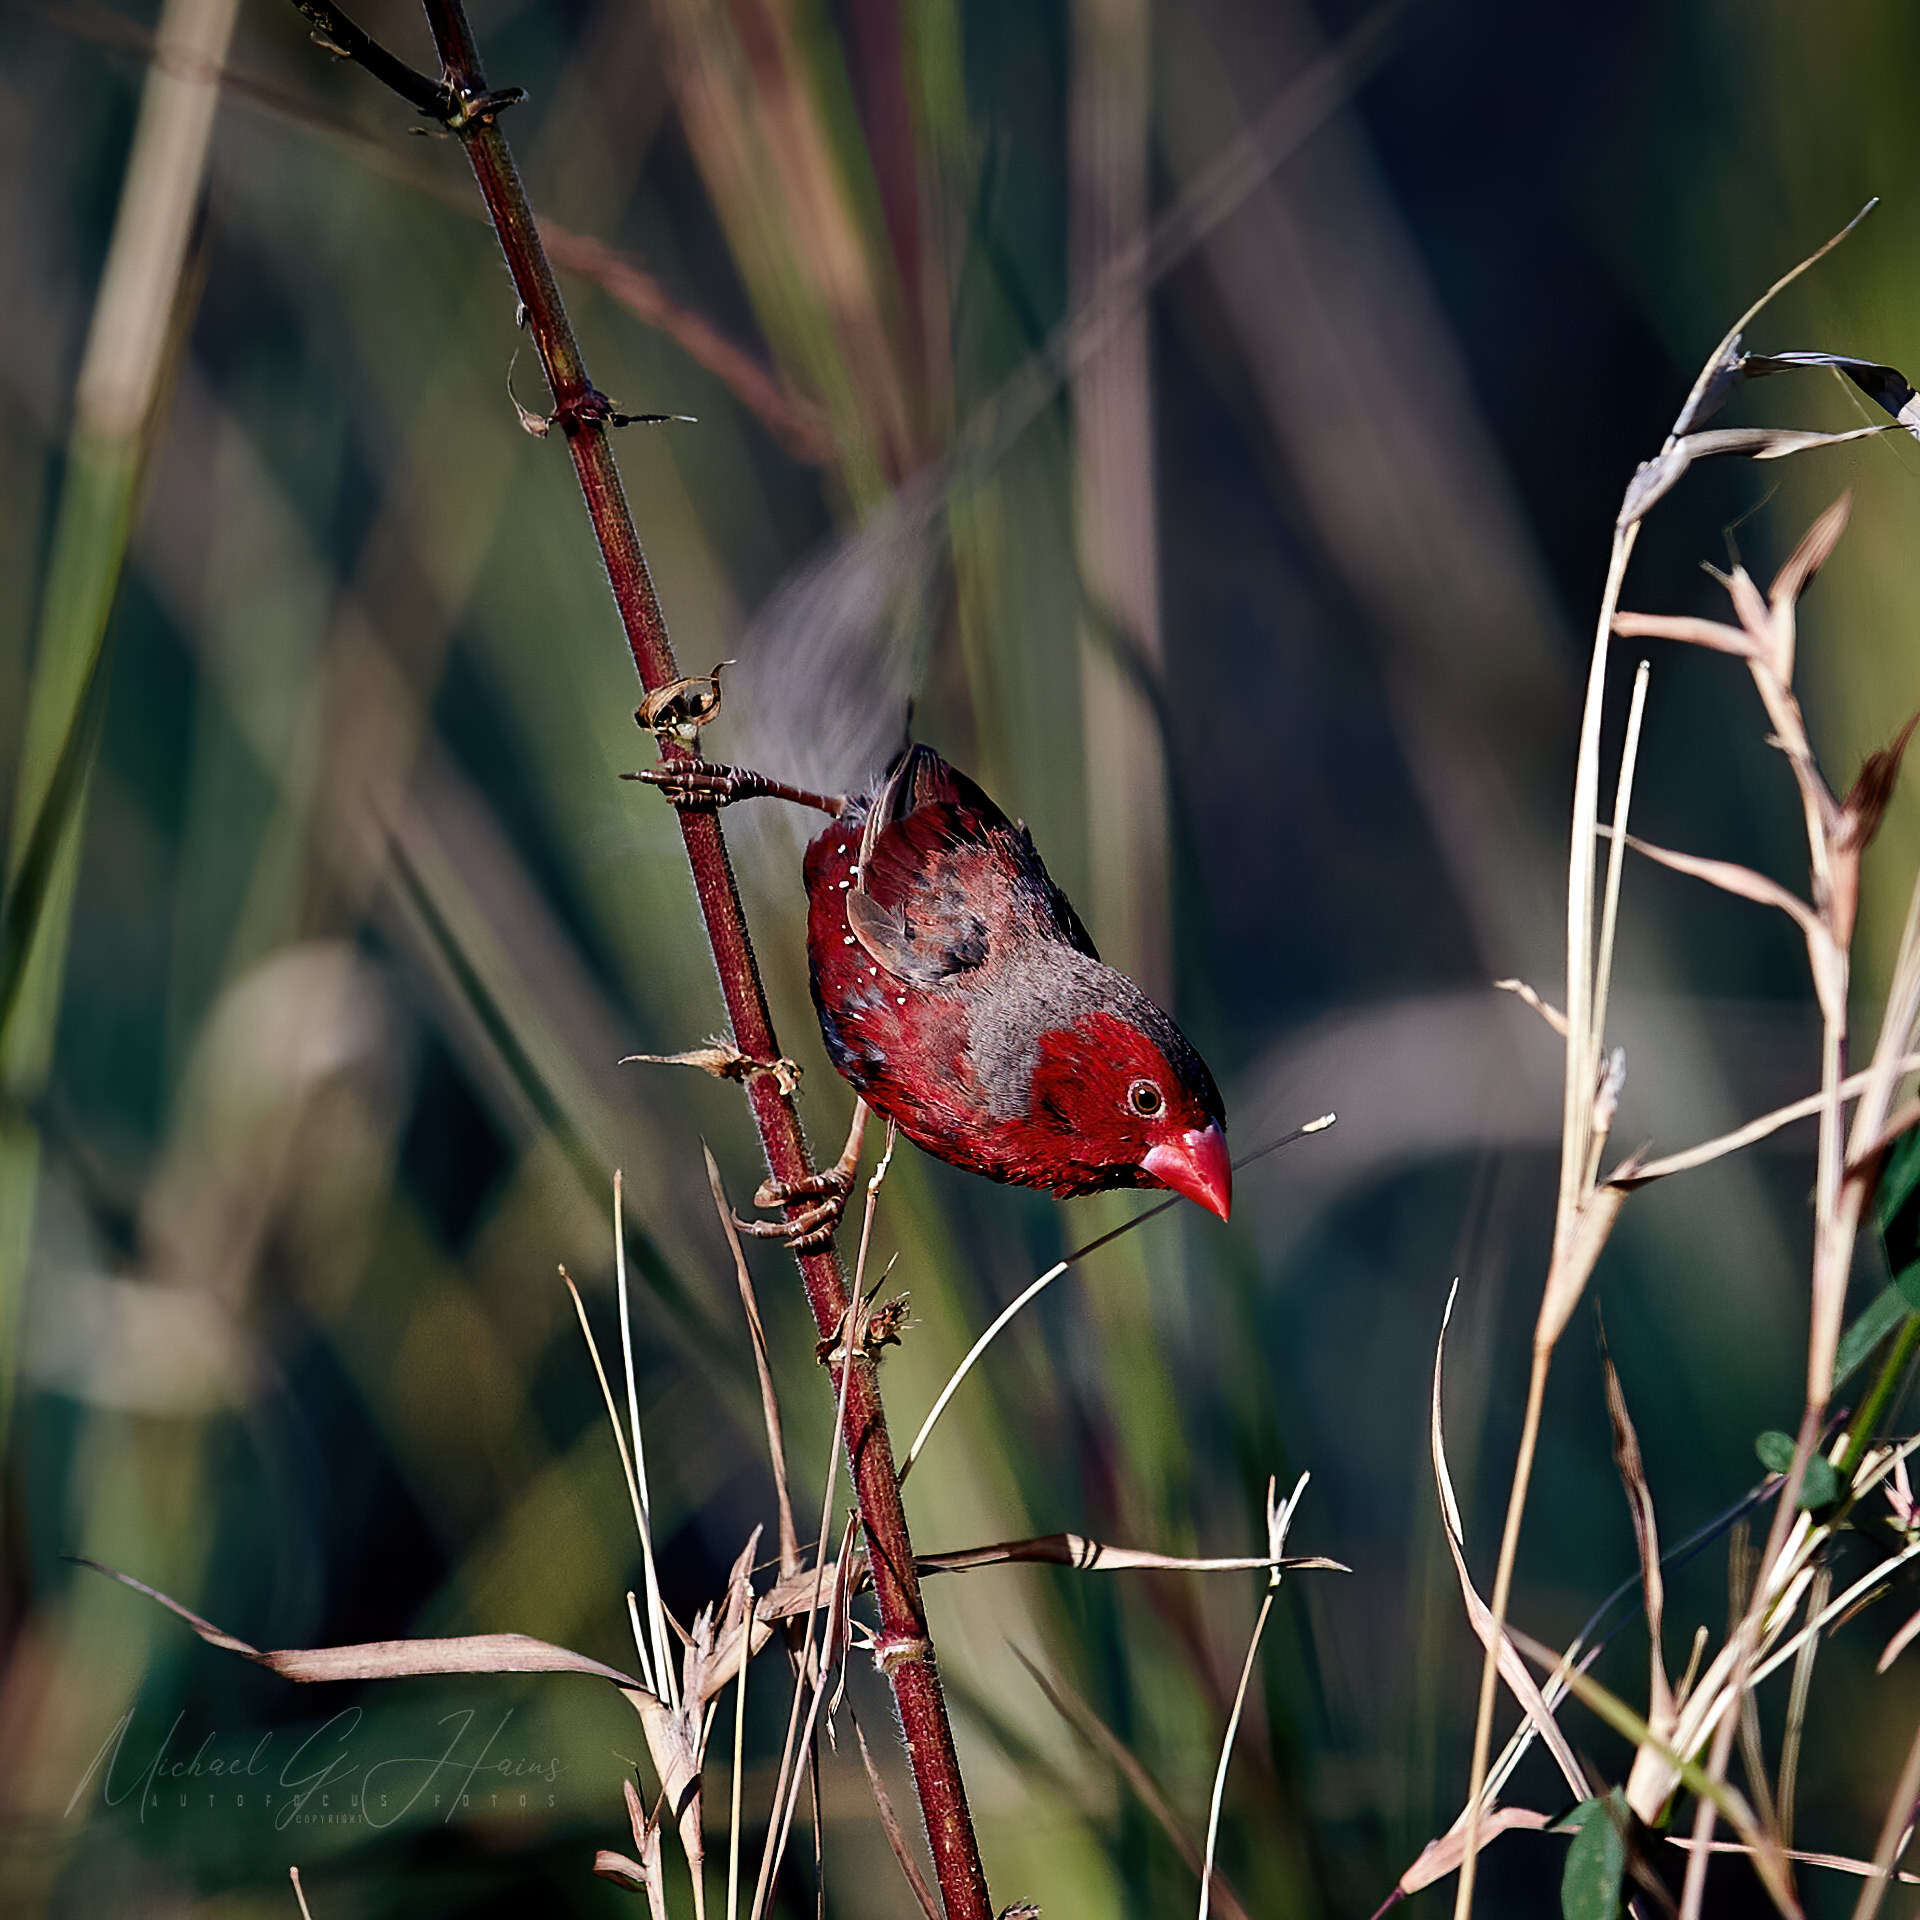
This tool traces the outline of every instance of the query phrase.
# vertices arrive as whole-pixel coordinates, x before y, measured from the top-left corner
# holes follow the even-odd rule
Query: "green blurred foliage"
[[[1101,292],[1142,220],[1181,204],[1359,12],[1256,1],[487,6],[474,11],[540,214],[644,276],[639,309],[609,274],[562,273],[597,384],[622,406],[699,416],[629,432],[620,451],[635,512],[685,664],[739,656],[709,749],[814,781],[855,783],[914,726],[1024,816],[1108,954],[1166,993],[1226,1087],[1237,1148],[1336,1108],[1338,1127],[1244,1174],[1230,1228],[1182,1210],[1100,1255],[1024,1317],[965,1389],[909,1489],[924,1548],[1060,1530],[1169,1552],[1244,1553],[1269,1475],[1313,1477],[1293,1536],[1349,1564],[1283,1588],[1229,1782],[1222,1866],[1252,1913],[1366,1913],[1463,1792],[1478,1657],[1435,1524],[1425,1396],[1447,1286],[1461,1280],[1447,1437],[1484,1586],[1525,1386],[1525,1352],[1552,1217],[1559,1063],[1497,975],[1559,997],[1564,808],[1606,532],[1634,464],[1656,448],[1701,356],[1755,291],[1870,195],[1890,204],[1751,343],[1920,364],[1919,18],[1899,6],[1629,5],[1601,16],[1477,0],[1396,15],[1342,102],[1241,189],[1136,295]],[[638,1287],[637,1358],[667,1599],[685,1616],[772,1512],[760,1413],[726,1249],[704,1190],[700,1141],[742,1201],[762,1171],[738,1090],[630,1053],[697,1045],[722,1017],[666,810],[615,776],[653,751],[629,720],[635,687],[558,437],[523,434],[508,392],[536,411],[537,371],[456,147],[316,46],[292,8],[242,10],[147,467],[110,631],[95,764],[45,1079],[0,1119],[33,1148],[0,1234],[25,1249],[6,1443],[1,1902],[13,1913],[291,1912],[297,1863],[317,1914],[615,1910],[593,1849],[624,1844],[619,1780],[641,1750],[630,1713],[584,1680],[292,1690],[61,1558],[84,1552],[150,1581],[257,1646],[513,1628],[618,1662],[639,1573],[617,1463],[559,1262],[612,1339],[610,1173],[622,1167]],[[1195,1885],[1177,1852],[1108,1762],[1061,1721],[1016,1650],[1080,1692],[1198,1832],[1260,1578],[989,1570],[931,1585],[932,1610],[995,1894],[1051,1915],[1181,1912]],[[75,385],[157,15],[66,1],[0,16],[0,796],[19,788]],[[1669,1538],[1735,1501],[1753,1477],[1753,1436],[1795,1423],[1809,1253],[1806,1131],[1629,1205],[1596,1283]],[[1918,703],[1920,448],[1889,438],[1776,467],[1700,469],[1651,521],[1626,593],[1631,606],[1712,613],[1729,543],[1759,577],[1843,485],[1855,522],[1805,611],[1802,692],[1836,783]],[[1744,904],[1636,867],[1628,876],[1613,1036],[1628,1050],[1618,1139],[1680,1146],[1814,1084],[1818,1049],[1797,937]],[[903,1436],[995,1307],[1136,1202],[1074,1204],[988,1187],[903,1150],[887,1183],[875,1245],[911,1294],[914,1326],[883,1380]],[[1727,662],[1656,653],[1635,820],[1653,838],[1804,877],[1793,795]],[[1570,1337],[1553,1383],[1513,1617],[1544,1639],[1567,1635],[1633,1569],[1591,1342]],[[1799,1799],[1802,1843],[1868,1853],[1916,1712],[1878,1613],[1823,1653]],[[757,807],[727,818],[783,1042],[817,1143],[838,1140],[849,1102],[818,1045],[806,994],[796,822]],[[803,1520],[816,1511],[832,1411],[791,1267],[751,1257],[769,1325]],[[904,1909],[844,1736],[821,1806],[832,1911]],[[1863,1026],[1891,954],[1920,844],[1904,791],[1869,864],[1856,969]],[[1481,1910],[1551,1911],[1565,1839],[1503,1839],[1487,1856]],[[1837,382],[1766,383],[1740,417],[1849,426],[1862,404]],[[1669,1656],[1727,1612],[1718,1544],[1675,1575]],[[748,1808],[765,1807],[786,1709],[770,1655],[748,1702]],[[389,0],[365,24],[425,62],[418,17]],[[1630,1630],[1599,1670],[1633,1700],[1645,1663]],[[743,352],[775,402],[729,384],[703,342]],[[1543,1761],[1514,1796],[1556,1814],[1565,1791]],[[1626,1751],[1602,1727],[1579,1733],[1604,1781]],[[1809,1878],[1809,1913],[1848,1911],[1845,1882]],[[868,1731],[890,1711],[864,1668],[852,1682]],[[811,1864],[794,1867],[782,1911],[812,1911]]]

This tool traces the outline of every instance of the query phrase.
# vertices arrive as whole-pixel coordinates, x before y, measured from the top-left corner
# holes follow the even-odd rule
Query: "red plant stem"
[[[881,1622],[877,1653],[892,1685],[948,1920],[991,1920],[988,1895],[928,1628],[874,1363],[863,1357],[851,1362],[843,1427]],[[628,508],[605,422],[609,408],[590,382],[504,135],[484,109],[457,129],[486,203],[548,380],[641,681],[650,693],[680,677],[662,613]],[[776,1060],[779,1050],[717,812],[680,811],[678,817],[736,1046],[755,1060]],[[745,1087],[771,1173],[791,1186],[812,1170],[794,1101],[772,1074],[752,1074]],[[424,0],[447,82],[464,103],[484,100],[486,83],[461,0]],[[797,1257],[820,1338],[834,1339],[848,1308],[848,1290],[837,1251],[831,1246]],[[671,742],[664,750],[677,757],[693,757]]]

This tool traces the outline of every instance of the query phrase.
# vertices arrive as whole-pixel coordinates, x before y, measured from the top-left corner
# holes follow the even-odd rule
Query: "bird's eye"
[[[1127,1095],[1128,1104],[1134,1112],[1142,1117],[1151,1118],[1157,1116],[1163,1109],[1164,1099],[1160,1090],[1151,1080],[1139,1079],[1130,1084]]]

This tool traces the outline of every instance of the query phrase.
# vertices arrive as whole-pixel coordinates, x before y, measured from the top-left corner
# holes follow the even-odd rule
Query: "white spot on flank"
[[[855,944],[855,938],[851,933],[843,937],[844,944],[850,945]]]
[[[854,878],[858,878],[861,872],[860,865],[856,863],[850,867],[850,873]]]
[[[850,881],[844,880],[838,883],[839,890],[848,890],[850,886]]]

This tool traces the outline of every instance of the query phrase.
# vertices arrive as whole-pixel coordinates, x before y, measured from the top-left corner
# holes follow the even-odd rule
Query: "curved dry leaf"
[[[1492,984],[1496,990],[1513,994],[1538,1014],[1554,1032],[1565,1039],[1569,1030],[1565,1013],[1544,999],[1530,984],[1519,978],[1510,977],[1495,980]]]
[[[329,1647],[261,1651],[210,1623],[165,1594],[131,1576],[79,1555],[73,1560],[149,1598],[184,1620],[203,1640],[300,1683],[363,1679],[377,1680],[468,1673],[575,1673],[607,1681],[651,1703],[655,1697],[629,1675],[587,1656],[531,1636],[513,1633],[384,1641]]]
[[[1067,1532],[943,1553],[916,1556],[916,1565],[923,1574],[964,1571],[997,1564],[1038,1563],[1070,1566],[1082,1571],[1166,1570],[1195,1572],[1321,1570],[1351,1572],[1345,1564],[1323,1556],[1244,1556],[1201,1558],[1168,1555],[1146,1550],[1116,1547]]]
[[[1603,1184],[1637,1186],[1703,1165],[1766,1137],[1792,1122],[1817,1115],[1826,1104],[1826,1095],[1817,1092],[1762,1115],[1729,1132],[1680,1151],[1630,1166],[1624,1161]],[[1893,1117],[1901,1123],[1896,1127],[1892,1120],[1872,1144],[1849,1163],[1856,1168],[1885,1149],[1899,1133],[1920,1122],[1920,1103],[1911,1103]],[[1862,1069],[1842,1080],[1838,1092],[1843,1101],[1855,1098],[1869,1085],[1874,1069]],[[1920,1070],[1920,1054],[1908,1054],[1901,1059],[1899,1073]]]
[[[1916,1612],[1892,1635],[1876,1665],[1876,1672],[1884,1674],[1895,1662],[1920,1631],[1920,1612]]]
[[[1775,613],[1796,603],[1830,556],[1850,519],[1851,490],[1844,492],[1815,520],[1794,551],[1776,574],[1769,591],[1769,598]]]
[[[1469,1620],[1484,1648],[1492,1636],[1492,1612],[1474,1589],[1464,1556],[1462,1524],[1446,1461],[1441,1414],[1441,1397],[1444,1343],[1458,1291],[1457,1280],[1449,1294],[1436,1347],[1430,1419],[1431,1457],[1446,1538]],[[1498,1669],[1556,1762],[1576,1797],[1584,1798],[1589,1790],[1580,1766],[1538,1686],[1508,1638],[1503,1635],[1498,1651]],[[1483,1816],[1482,1832],[1489,1816]]]
[[[1600,1719],[1638,1747],[1655,1753],[1694,1794],[1706,1797],[1753,1850],[1754,1866],[1779,1911],[1794,1920],[1802,1920],[1802,1910],[1796,1898],[1780,1843],[1761,1828],[1747,1799],[1734,1787],[1707,1774],[1697,1760],[1679,1752],[1624,1701],[1577,1668],[1569,1668],[1563,1656],[1516,1627],[1508,1627],[1514,1642],[1535,1664],[1564,1679],[1569,1688]]]
[[[1773,906],[1788,914],[1810,935],[1818,924],[1810,906],[1783,885],[1743,865],[1687,854],[1655,845],[1630,835],[1627,844],[1639,853],[1678,872],[1684,873],[1758,904]]]
[[[870,1752],[856,1713],[852,1718],[861,1759],[889,1846],[926,1920],[942,1920],[941,1912],[908,1843]]]
[[[1620,637],[1657,637],[1695,645],[1747,659],[1758,657],[1758,651],[1751,636],[1741,628],[1697,617],[1670,616],[1623,612],[1615,614],[1611,630]]]
[[[1834,445],[1895,430],[1890,427],[1875,425],[1835,432],[1757,428],[1718,429],[1688,433],[1670,443],[1660,454],[1640,465],[1626,490],[1617,521],[1623,529],[1641,518],[1676,485],[1696,459],[1737,455],[1757,460],[1779,459],[1810,449]]]
[[[1602,1334],[1601,1351],[1605,1397],[1612,1430],[1614,1463],[1626,1494],[1641,1568],[1643,1600],[1650,1638],[1649,1724],[1662,1739],[1671,1736],[1674,1718],[1674,1697],[1664,1664],[1662,1638],[1664,1611],[1664,1585],[1654,1504],[1637,1435],[1610,1352]]]
[[[609,1880],[631,1891],[643,1891],[649,1887],[649,1878],[642,1864],[614,1850],[603,1848],[596,1852],[592,1870],[596,1876]]]
[[[1767,355],[1741,356],[1730,371],[1737,378],[1760,378],[1776,372],[1801,369],[1829,369],[1840,372],[1903,427],[1920,438],[1920,399],[1902,372],[1891,366],[1837,354],[1815,351],[1792,351]]]
[[[1555,1243],[1536,1324],[1536,1340],[1556,1345],[1567,1325],[1611,1233],[1628,1189],[1622,1185],[1594,1187],[1579,1203],[1564,1234]],[[1634,1165],[1638,1156],[1629,1156],[1628,1166]]]
[[[1397,1892],[1403,1896],[1410,1895],[1458,1870],[1465,1853],[1465,1834],[1463,1828],[1431,1840],[1397,1883]],[[1524,1808],[1503,1807],[1485,1816],[1480,1823],[1478,1851],[1503,1832],[1518,1829],[1541,1832],[1551,1825],[1553,1817]]]
[[[1782,1850],[1784,1858],[1797,1864],[1808,1865],[1865,1877],[1873,1876],[1878,1870],[1872,1862],[1852,1857],[1787,1848]],[[1707,1843],[1704,1850],[1711,1854],[1751,1855],[1752,1849],[1743,1843],[1735,1841],[1715,1840]],[[1692,1851],[1697,1844],[1688,1836],[1668,1834],[1666,1844],[1685,1851]],[[1894,1876],[1903,1884],[1920,1885],[1920,1875],[1901,1870]]]
[[[1836,839],[1843,850],[1860,851],[1869,845],[1877,832],[1897,780],[1903,757],[1920,718],[1920,712],[1914,713],[1888,746],[1868,754],[1854,783],[1842,803],[1840,829]]]

